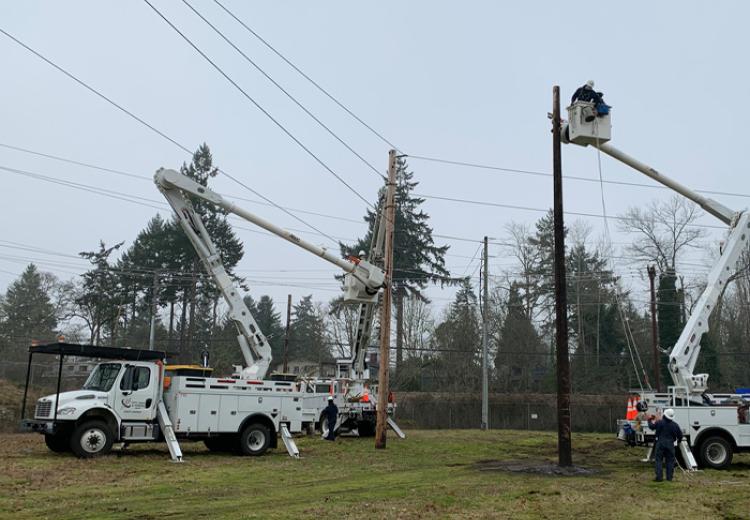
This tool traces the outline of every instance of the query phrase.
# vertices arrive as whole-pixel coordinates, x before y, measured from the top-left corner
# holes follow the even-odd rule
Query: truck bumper
[[[45,434],[54,434],[59,430],[61,425],[49,420],[44,420],[26,419],[21,422],[21,432],[33,432]]]

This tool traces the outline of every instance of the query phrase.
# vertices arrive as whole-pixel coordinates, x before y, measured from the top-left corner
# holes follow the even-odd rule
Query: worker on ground
[[[674,410],[670,408],[664,411],[663,417],[654,423],[655,416],[652,415],[647,425],[656,432],[655,457],[655,481],[661,482],[663,474],[662,467],[662,460],[666,465],[666,477],[667,481],[672,481],[673,477],[675,458],[675,443],[681,441],[682,437],[682,432],[680,427],[674,420]]]
[[[325,416],[327,421],[328,429],[328,433],[325,438],[326,440],[335,441],[335,428],[337,421],[338,413],[338,409],[334,402],[333,396],[328,395],[328,404],[324,411]]]

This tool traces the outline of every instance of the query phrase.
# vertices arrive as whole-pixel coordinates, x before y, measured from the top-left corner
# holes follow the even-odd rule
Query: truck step
[[[172,424],[163,401],[159,401],[157,408],[157,417],[170,453],[173,462],[183,462],[181,449],[178,441],[175,435]]]
[[[391,417],[387,417],[387,423],[390,428],[394,431],[399,438],[404,439],[405,439],[405,435],[404,433]]]
[[[299,450],[295,443],[293,438],[286,425],[282,423],[281,428],[281,437],[284,444],[290,456],[299,459],[300,457]]]

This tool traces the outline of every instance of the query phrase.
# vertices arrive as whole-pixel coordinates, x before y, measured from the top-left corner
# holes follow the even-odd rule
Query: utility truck
[[[384,271],[362,258],[342,259],[249,212],[237,207],[212,190],[173,170],[160,169],[155,175],[155,182],[173,209],[177,219],[229,307],[228,316],[238,330],[237,338],[245,363],[230,377],[220,378],[165,369],[165,353],[160,352],[59,343],[30,348],[23,412],[24,418],[32,356],[37,353],[58,355],[61,367],[64,356],[88,357],[109,360],[98,364],[81,390],[60,393],[60,371],[56,394],[38,399],[33,418],[21,421],[25,429],[43,433],[48,447],[54,451],[72,451],[81,458],[106,454],[115,442],[127,443],[166,440],[173,460],[183,460],[179,440],[201,440],[212,450],[235,450],[248,455],[259,455],[277,444],[277,434],[281,436],[291,456],[299,456],[291,434],[306,431],[318,424],[328,393],[320,393],[318,385],[297,381],[265,379],[271,362],[271,348],[222,263],[219,252],[190,200],[191,196],[207,201],[337,265],[344,271],[344,301],[374,305],[385,282]],[[329,386],[343,412],[342,421],[349,418],[346,395],[334,390],[342,382],[334,381]]]
[[[750,451],[750,426],[747,414],[748,394],[709,394],[708,389],[708,374],[695,374],[694,370],[701,350],[701,339],[709,329],[709,318],[726,286],[739,267],[738,263],[750,240],[750,213],[746,210],[735,211],[686,187],[653,168],[617,149],[609,143],[611,131],[610,114],[591,118],[591,102],[576,101],[568,109],[568,121],[562,124],[562,142],[593,147],[642,173],[694,202],[728,226],[728,233],[719,257],[709,272],[706,287],[696,303],[692,313],[670,353],[668,367],[673,383],[664,394],[650,390],[637,392],[649,409],[659,411],[671,407],[675,412],[675,420],[683,429],[684,439],[678,447],[684,461],[691,470],[701,466],[719,469],[726,468],[731,464],[733,453]],[[652,446],[655,434],[645,425],[637,434],[637,443]],[[619,420],[618,424],[620,437],[624,438],[622,430],[633,421]]]

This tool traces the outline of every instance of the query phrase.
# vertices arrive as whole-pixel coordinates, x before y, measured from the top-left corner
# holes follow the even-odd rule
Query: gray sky
[[[613,108],[613,144],[692,187],[750,195],[743,154],[747,146],[747,66],[749,3],[737,1],[621,2],[616,8],[558,2],[247,2],[224,0],[225,4],[269,42],[406,153],[534,171],[551,171],[550,109],[552,84],[561,85],[563,102],[587,79],[593,79]],[[208,142],[218,165],[278,204],[358,221],[366,205],[295,144],[197,54],[143,2],[66,1],[3,1],[0,27],[189,148]],[[30,260],[65,279],[85,271],[84,260],[16,249],[17,243],[69,255],[125,240],[127,246],[157,211],[169,215],[153,183],[53,161],[0,147],[0,165],[146,199],[144,206],[0,170],[4,189],[0,213],[0,290],[4,291]],[[0,34],[0,57],[3,73],[0,83],[0,142],[149,177],[160,166],[176,168],[190,157]],[[321,129],[179,1],[154,0],[155,5],[281,123],[367,199],[374,201],[382,181],[363,163]],[[238,228],[246,252],[237,272],[249,279],[253,295],[270,294],[282,311],[287,292],[327,300],[336,294],[335,267],[276,238]],[[264,69],[378,169],[386,171],[388,146],[355,122],[240,27],[211,0],[189,0]],[[466,168],[408,159],[422,194],[537,208],[552,206],[551,178]],[[436,234],[478,240],[485,235],[504,239],[504,226],[512,220],[531,224],[543,213],[428,199],[425,206]],[[606,185],[605,196],[608,215],[670,195],[666,189]],[[571,180],[565,184],[566,211],[602,214],[599,184]],[[564,173],[597,179],[597,156],[593,149],[563,148]],[[478,242],[438,239],[451,246],[446,262],[454,274],[473,273]],[[334,238],[353,239],[365,232],[365,224],[319,216],[299,215]],[[605,179],[653,183],[604,156],[601,169]],[[278,210],[248,201],[240,204],[282,226],[301,229],[303,225]],[[212,185],[218,192],[254,200],[259,198],[221,176]],[[496,272],[513,264],[506,251],[493,245],[491,268]],[[747,196],[715,196],[733,209],[747,206]],[[685,272],[699,276],[706,252],[697,252]],[[450,300],[450,293],[430,290],[438,308]],[[305,233],[304,238],[333,247],[327,238]],[[602,218],[584,218],[600,233]],[[623,262],[618,269],[634,281],[631,267]],[[721,224],[707,215],[702,223]],[[616,244],[628,238],[615,233]]]

